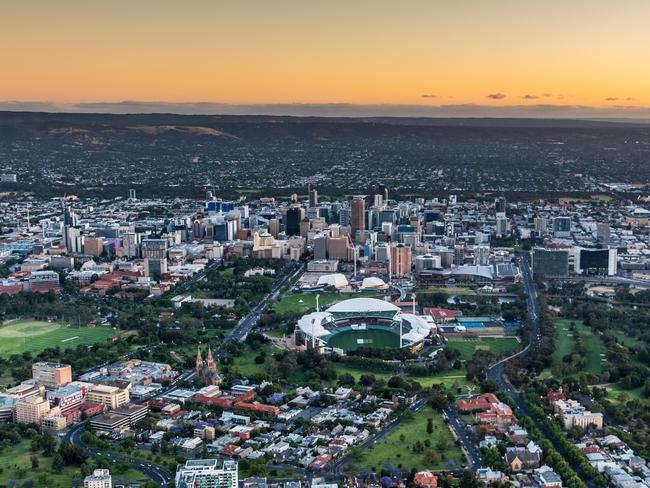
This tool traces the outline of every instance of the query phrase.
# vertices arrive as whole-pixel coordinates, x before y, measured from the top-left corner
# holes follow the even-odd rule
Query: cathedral
[[[206,385],[219,385],[223,380],[222,376],[218,373],[216,364],[213,358],[209,345],[206,359],[204,362],[201,354],[200,345],[197,350],[196,365],[196,372],[198,380]]]

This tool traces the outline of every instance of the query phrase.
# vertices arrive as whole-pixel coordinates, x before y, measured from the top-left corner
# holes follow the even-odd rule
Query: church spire
[[[200,346],[197,346],[196,366],[196,371],[200,376],[203,365],[203,362],[201,354]]]
[[[212,373],[216,373],[217,368],[213,358],[210,346],[209,345],[206,359],[207,365],[209,369]]]

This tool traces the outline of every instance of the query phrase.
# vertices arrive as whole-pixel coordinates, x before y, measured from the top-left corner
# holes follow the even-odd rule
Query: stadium
[[[334,352],[345,354],[360,347],[383,348],[399,348],[406,347],[415,349],[422,345],[424,339],[437,329],[431,317],[404,313],[400,308],[386,301],[372,298],[355,298],[338,302],[325,311],[318,311],[305,315],[298,320],[295,331],[295,345],[318,349],[324,352]]]

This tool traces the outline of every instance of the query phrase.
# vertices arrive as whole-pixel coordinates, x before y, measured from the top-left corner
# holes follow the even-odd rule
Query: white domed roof
[[[331,313],[350,313],[373,312],[398,312],[402,310],[400,308],[386,301],[372,298],[354,298],[339,302],[329,307],[327,311]]]

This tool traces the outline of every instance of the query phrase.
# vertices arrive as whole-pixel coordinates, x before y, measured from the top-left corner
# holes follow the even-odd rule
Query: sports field
[[[59,346],[62,350],[71,347],[75,347],[80,344],[87,345],[105,341],[117,333],[113,328],[105,327],[88,328],[84,327],[75,327],[56,322],[52,322],[29,320],[15,320],[0,326],[0,356],[6,357],[15,354],[19,354],[26,351],[37,353],[49,347]]]
[[[514,353],[520,348],[520,344],[518,340],[512,337],[482,337],[478,338],[453,338],[448,340],[447,348],[458,350],[462,360],[470,360],[476,350],[487,350],[499,356],[508,353]]]
[[[399,348],[399,334],[398,330],[393,331],[377,328],[372,328],[365,330],[353,330],[345,327],[346,330],[336,331],[327,342],[329,347],[342,349],[344,352],[353,351],[360,347],[379,348]]]

